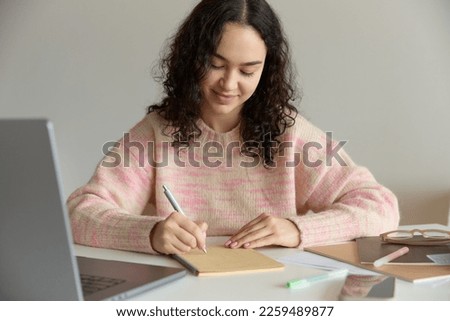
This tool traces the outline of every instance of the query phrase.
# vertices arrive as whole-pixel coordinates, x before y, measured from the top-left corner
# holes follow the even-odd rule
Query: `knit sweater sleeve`
[[[145,160],[147,156],[143,152],[143,148],[149,140],[153,139],[145,123],[145,119],[139,123],[114,146],[98,165],[94,174],[87,184],[74,191],[69,197],[67,203],[75,243],[96,247],[110,248],[151,253],[156,253],[151,246],[149,236],[151,230],[156,223],[162,219],[154,216],[144,215],[145,210],[153,192],[152,190],[154,173]],[[131,145],[126,142],[133,141]]]
[[[332,141],[322,132],[305,121],[302,125],[302,131],[307,131],[296,135],[297,148],[301,148],[306,158],[295,169],[296,206],[298,215],[290,218],[297,226],[301,233],[301,248],[316,245],[351,240],[358,237],[378,235],[383,232],[397,228],[399,221],[399,212],[397,198],[390,190],[378,183],[368,169],[355,164],[339,143]],[[320,142],[313,147],[305,150],[306,141]],[[301,139],[307,136],[307,140]]]

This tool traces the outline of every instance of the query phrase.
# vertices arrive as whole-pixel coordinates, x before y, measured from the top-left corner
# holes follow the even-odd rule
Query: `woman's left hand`
[[[225,246],[231,248],[237,248],[241,247],[248,248],[254,248],[272,245],[277,245],[287,247],[296,247],[301,243],[300,231],[294,223],[284,218],[279,218],[263,213],[253,220],[246,224],[224,244]]]

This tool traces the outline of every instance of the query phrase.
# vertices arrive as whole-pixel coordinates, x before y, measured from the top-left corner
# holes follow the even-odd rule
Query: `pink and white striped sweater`
[[[246,223],[263,212],[288,219],[295,223],[301,232],[301,248],[315,245],[349,240],[363,236],[372,236],[397,227],[399,220],[398,202],[393,193],[378,183],[367,169],[354,164],[347,154],[335,144],[327,146],[326,134],[298,115],[295,125],[287,129],[280,139],[283,152],[276,156],[276,167],[268,169],[254,159],[240,154],[241,141],[238,127],[226,133],[216,133],[200,119],[198,125],[202,132],[190,149],[183,149],[177,152],[170,145],[171,138],[162,133],[164,121],[157,113],[151,113],[144,118],[126,134],[101,162],[89,182],[72,193],[67,202],[75,242],[84,245],[152,253],[156,253],[151,246],[149,236],[153,226],[174,211],[163,193],[162,184],[168,185],[189,218],[208,222],[208,235],[231,235]]]

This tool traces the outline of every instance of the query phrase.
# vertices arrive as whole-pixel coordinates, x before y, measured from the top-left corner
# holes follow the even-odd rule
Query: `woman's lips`
[[[228,103],[232,101],[237,95],[232,95],[218,92],[213,90],[214,93],[219,101],[223,103]]]

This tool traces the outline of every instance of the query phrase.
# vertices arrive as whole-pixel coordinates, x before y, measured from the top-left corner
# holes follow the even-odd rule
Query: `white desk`
[[[321,270],[295,265],[286,265],[284,270],[272,272],[266,272],[210,277],[197,277],[190,274],[183,278],[142,294],[133,298],[133,300],[172,301],[256,301],[336,301],[345,278],[336,279],[317,284],[313,287],[295,290],[288,289],[285,285],[288,280],[323,273]],[[79,245],[75,245],[76,254],[82,256],[165,266],[180,267],[179,263],[166,256],[150,255],[140,253],[94,248]],[[395,300],[442,301],[450,301],[450,282],[436,287],[415,284],[397,279]],[[298,249],[276,248],[265,248],[258,250],[275,259],[294,254]],[[208,238],[207,244],[211,245],[224,243],[227,238],[221,237]],[[441,225],[422,225],[413,227],[426,228],[449,228]]]

